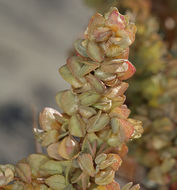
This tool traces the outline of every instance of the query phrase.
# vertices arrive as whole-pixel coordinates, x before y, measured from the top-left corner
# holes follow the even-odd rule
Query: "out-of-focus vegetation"
[[[145,133],[142,138],[130,144],[131,148],[131,152],[130,153],[135,160],[144,167],[146,174],[143,182],[147,188],[164,189],[177,189],[177,120],[176,116],[177,112],[177,61],[175,57],[177,55],[176,44],[176,35],[177,5],[175,0],[166,1],[160,0],[155,1],[145,0],[120,0],[117,4],[120,10],[132,16],[132,20],[136,20],[137,30],[136,40],[130,53],[130,60],[135,64],[137,71],[135,76],[131,80],[131,84],[128,91],[127,101],[133,110],[132,115],[143,121]],[[110,1],[102,0],[85,0],[87,4],[101,12],[107,9],[110,5]],[[115,4],[116,4],[116,1],[111,1]]]

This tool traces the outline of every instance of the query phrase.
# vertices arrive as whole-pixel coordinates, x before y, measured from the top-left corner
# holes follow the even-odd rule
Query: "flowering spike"
[[[127,147],[125,144],[128,140],[141,135],[142,130],[141,123],[129,118],[130,111],[124,103],[125,99],[124,94],[128,87],[128,83],[121,81],[128,79],[134,74],[135,70],[134,66],[127,60],[129,47],[134,40],[135,32],[135,25],[129,22],[127,18],[119,13],[116,8],[111,8],[109,12],[103,16],[97,13],[91,19],[85,34],[85,38],[76,41],[74,45],[76,54],[68,59],[66,64],[59,69],[61,75],[73,88],[60,92],[56,96],[56,101],[58,105],[63,112],[62,114],[51,108],[45,108],[40,115],[40,122],[42,130],[35,130],[36,137],[44,148],[46,148],[48,155],[38,154],[34,154],[19,162],[15,167],[15,171],[10,167],[0,168],[0,185],[6,189],[7,183],[13,181],[13,176],[18,176],[18,180],[11,185],[9,189],[18,189],[22,188],[47,190],[52,189],[89,190],[120,190],[119,184],[114,181],[115,173],[121,165],[122,161],[122,156],[127,153]]]

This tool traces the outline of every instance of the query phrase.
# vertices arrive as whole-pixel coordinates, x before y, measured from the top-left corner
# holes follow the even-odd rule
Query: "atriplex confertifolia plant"
[[[0,189],[5,190],[79,190],[120,190],[119,184],[114,180],[116,171],[120,167],[123,157],[128,151],[126,143],[129,139],[139,138],[143,130],[140,121],[129,118],[130,111],[124,103],[125,99],[124,93],[128,87],[128,83],[122,81],[129,78],[134,74],[135,70],[134,66],[128,61],[129,47],[134,40],[135,36],[136,28],[134,24],[129,22],[129,18],[120,14],[116,8],[111,8],[110,11],[103,16],[97,13],[91,19],[85,34],[85,38],[77,40],[74,45],[75,46],[76,54],[68,59],[66,64],[59,69],[61,76],[71,85],[71,89],[60,92],[56,95],[56,102],[63,111],[62,114],[51,108],[45,108],[40,114],[40,123],[41,129],[34,129],[36,137],[43,147],[46,147],[47,155],[43,154],[33,154],[22,160],[15,165],[0,165]],[[121,190],[139,190],[139,185],[132,186],[132,183],[128,183]]]

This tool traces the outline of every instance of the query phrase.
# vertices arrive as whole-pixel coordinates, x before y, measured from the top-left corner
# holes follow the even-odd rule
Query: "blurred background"
[[[55,94],[59,91],[70,87],[58,74],[58,68],[65,63],[67,56],[73,52],[73,42],[78,38],[82,36],[91,15],[96,11],[103,13],[111,6],[117,6],[121,13],[129,14],[132,20],[136,22],[137,28],[137,33],[136,40],[130,51],[130,59],[137,69],[136,75],[129,82],[131,83],[127,94],[127,104],[131,108],[133,116],[143,121],[145,132],[143,137],[130,145],[130,159],[125,160],[125,165],[122,170],[123,178],[127,178],[136,182],[141,182],[141,186],[146,189],[163,190],[177,190],[177,79],[177,0],[171,0],[72,0],[0,0],[0,90],[0,163],[13,163],[31,153],[35,152],[35,143],[32,131],[34,120],[38,121],[38,113],[45,107],[52,107],[58,109],[55,103]]]
[[[32,110],[40,111],[47,106],[58,109],[55,103],[55,96],[58,91],[68,88],[67,83],[58,75],[58,68],[65,63],[67,57],[70,50],[72,50],[72,45],[75,40],[80,37],[88,23],[88,19],[92,15],[94,10],[89,9],[82,0],[0,0],[0,87],[0,163],[13,163],[31,153],[35,151],[34,142],[32,131],[33,123],[33,114]]]

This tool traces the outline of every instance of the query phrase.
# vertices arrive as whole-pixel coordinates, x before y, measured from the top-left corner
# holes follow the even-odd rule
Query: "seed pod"
[[[109,38],[113,33],[108,27],[98,27],[98,28],[94,30],[93,36],[96,42],[100,42],[107,41]]]
[[[48,146],[47,148],[47,152],[49,156],[49,157],[53,158],[57,160],[62,160],[63,159],[59,154],[58,152],[59,142],[58,143],[54,143]]]
[[[126,64],[128,65],[128,69],[124,72],[124,74],[119,77],[119,76],[117,77],[121,80],[126,80],[133,76],[136,71],[136,69],[127,59]]]
[[[106,61],[101,64],[101,69],[102,71],[114,74],[119,73],[125,73],[128,69],[128,64],[127,62],[129,61],[122,59],[113,59],[115,60]]]
[[[53,130],[48,131],[43,134],[42,133],[41,140],[42,140],[41,145],[45,147],[49,145],[58,141],[59,137],[59,132],[58,131],[53,129]]]
[[[109,123],[110,119],[108,115],[109,114],[103,113],[102,115],[100,111],[96,116],[94,116],[88,120],[87,130],[89,133],[92,132],[100,131],[101,130]]]
[[[105,81],[105,85],[109,87],[112,87],[117,86],[115,85],[121,82],[117,79],[119,78],[116,78],[110,81]]]
[[[48,177],[45,181],[45,182],[51,189],[56,190],[64,190],[66,186],[66,181],[64,176],[60,175],[54,175],[50,177]]]
[[[17,164],[15,169],[18,177],[22,179],[21,180],[25,182],[26,183],[31,183],[31,170],[30,166],[26,163],[20,163],[20,162]]]
[[[144,131],[143,127],[142,126],[142,122],[141,121],[129,118],[128,121],[133,125],[134,129],[134,131],[132,135],[132,138],[140,138],[142,134]]]
[[[107,81],[111,81],[115,79],[116,79],[116,74],[108,73],[103,71],[99,69],[96,69],[94,73],[95,76],[99,79],[105,82]]]
[[[134,132],[134,128],[132,124],[128,121],[124,119],[118,119],[120,127],[120,132],[122,133],[122,137],[123,135],[127,141],[132,136]]]
[[[91,84],[92,88],[97,92],[101,94],[103,94],[106,88],[104,84],[104,83],[99,80],[94,76],[91,74],[90,74],[86,76],[87,81]]]
[[[86,125],[82,119],[79,114],[75,114],[70,118],[69,125],[69,131],[71,135],[78,137],[84,137],[86,132]]]
[[[103,186],[98,186],[97,188],[100,190],[120,190],[120,187],[118,183],[114,181],[113,182],[107,185]]]
[[[105,21],[104,17],[100,14],[98,13],[96,13],[90,20],[89,25],[88,23],[88,27],[85,33],[87,38],[92,39],[94,39],[94,35],[93,37],[92,35],[94,31],[97,27],[100,27],[104,25]]]
[[[122,106],[126,99],[125,95],[121,96],[118,96],[114,98],[112,98],[112,109],[114,109],[116,107]]]
[[[80,68],[79,76],[86,76],[84,75],[88,74],[96,69],[100,66],[100,63],[88,60],[87,61],[83,60],[79,60],[81,64],[82,62],[83,65],[81,69]]]
[[[125,29],[126,23],[125,17],[118,12],[117,8],[113,8],[115,7],[111,8],[109,12],[105,14],[107,15],[105,15],[106,21],[106,25],[110,27],[113,30],[117,31]]]
[[[68,68],[67,65],[62,66],[59,70],[59,72],[63,79],[73,86],[74,88],[78,88],[82,87],[83,84],[77,79],[74,77]]]
[[[80,82],[84,84],[86,82],[85,78],[80,76],[80,72],[82,65],[79,61],[79,58],[77,56],[73,56],[67,59],[67,66],[70,71],[74,77],[80,81]]]
[[[94,133],[90,133],[86,135],[82,144],[82,152],[91,153],[91,150],[92,152],[94,147],[99,148],[103,142],[102,139],[101,139]]]
[[[80,95],[79,94],[79,98],[81,105],[86,106],[90,106],[94,104],[99,100],[100,96],[101,95],[93,91],[87,91],[89,92],[85,92]]]
[[[81,154],[83,155],[79,155],[78,160],[79,165],[84,172],[88,174],[88,175],[93,177],[95,174],[95,169],[94,169],[92,156],[89,154]]]
[[[61,157],[65,159],[70,159],[74,157],[75,155],[79,153],[79,146],[78,142],[74,140],[74,139],[69,136],[66,137],[62,140],[61,141],[59,144],[58,148],[58,152]]]
[[[123,119],[127,119],[128,118],[130,114],[130,110],[128,109],[126,105],[123,105],[119,107],[118,106],[112,109],[109,115],[111,116],[109,117],[117,117]]]
[[[93,41],[88,41],[87,48],[87,53],[88,55],[93,61],[102,62],[104,58],[104,53],[102,49],[98,46],[98,44]]]
[[[58,105],[63,111],[69,115],[71,115],[75,113],[77,111],[78,107],[78,100],[76,94],[74,94],[71,90],[67,90],[65,91],[59,92],[56,96],[56,101]]]
[[[41,164],[40,171],[40,176],[44,177],[46,176],[58,174],[62,174],[63,170],[62,166],[60,161],[50,160],[46,161],[42,166]]]
[[[80,40],[76,40],[74,44],[75,49],[80,56],[84,57],[88,57],[86,50],[86,44],[84,39],[78,39]]]
[[[53,129],[58,129],[60,128],[60,124],[55,118],[54,114],[61,117],[63,116],[57,111],[55,109],[46,107],[40,114],[39,119],[41,128],[46,131]]]
[[[32,176],[33,177],[40,177],[39,173],[39,169],[41,166],[42,165],[48,160],[49,160],[47,156],[40,154],[31,154],[29,157],[28,155],[27,162],[29,165],[31,170]]]
[[[98,109],[102,110],[106,112],[110,110],[112,106],[112,100],[109,99],[105,97],[101,99],[100,100],[100,101],[92,106]]]
[[[7,185],[8,184],[14,180],[15,173],[15,169],[13,165],[7,164],[9,165],[0,165],[0,187],[3,186]]]
[[[122,96],[127,89],[129,85],[127,84],[129,83],[121,82],[120,84],[114,87],[109,89],[106,93],[105,96],[112,99],[112,98],[116,98],[118,96]]]
[[[97,175],[96,173],[95,179],[95,183],[102,186],[109,184],[113,181],[115,175],[115,171],[114,171],[110,169],[106,169],[108,170],[100,171]]]
[[[79,106],[79,111],[80,115],[86,118],[90,118],[92,116],[96,114],[96,113],[95,109],[91,108],[92,107],[83,106]]]
[[[107,156],[107,154],[102,153],[100,154],[95,158],[95,162],[97,165],[106,160]]]

